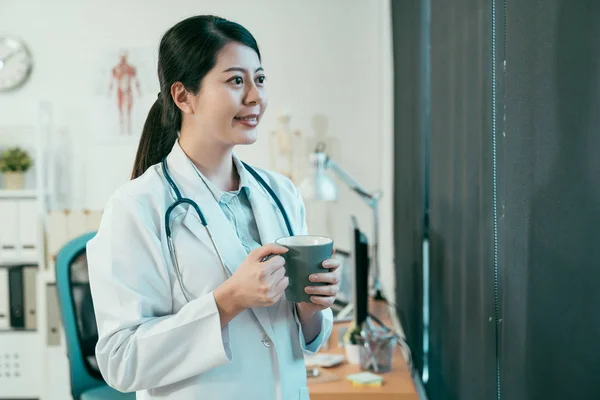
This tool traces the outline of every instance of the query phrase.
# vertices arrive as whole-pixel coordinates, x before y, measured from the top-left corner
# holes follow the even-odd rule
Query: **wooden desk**
[[[382,400],[418,400],[418,396],[408,368],[403,357],[399,346],[396,346],[391,371],[380,375],[385,379],[381,387],[355,387],[346,379],[347,375],[361,371],[359,365],[352,365],[345,362],[337,367],[320,369],[325,373],[335,374],[340,380],[325,382],[311,382],[311,378],[307,379],[311,400],[367,400],[371,399]],[[345,354],[344,348],[338,346],[338,329],[350,323],[335,323],[329,343],[329,348],[320,350],[325,353]],[[388,327],[392,327],[387,305],[383,302],[377,302],[373,301],[370,305],[370,312],[383,321]]]

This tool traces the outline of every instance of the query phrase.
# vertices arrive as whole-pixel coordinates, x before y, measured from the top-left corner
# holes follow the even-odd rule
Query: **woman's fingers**
[[[329,269],[330,271],[334,271],[340,267],[341,263],[341,261],[336,259],[328,259],[324,261],[323,260],[322,266],[325,268]]]
[[[312,282],[321,282],[326,283],[335,284],[339,283],[339,277],[337,273],[333,272],[327,272],[325,273],[321,273],[313,274],[309,276],[309,280]]]
[[[336,296],[338,293],[339,289],[337,285],[325,285],[321,286],[307,286],[304,291],[308,294],[312,294],[322,296]]]

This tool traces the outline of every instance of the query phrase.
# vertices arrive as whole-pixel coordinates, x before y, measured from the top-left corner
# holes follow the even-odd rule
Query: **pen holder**
[[[376,331],[364,332],[363,330],[363,335],[358,341],[360,345],[359,357],[360,359],[360,369],[367,371],[372,371],[378,373],[383,373],[391,371],[392,367],[392,359],[396,342],[395,336],[389,332]]]

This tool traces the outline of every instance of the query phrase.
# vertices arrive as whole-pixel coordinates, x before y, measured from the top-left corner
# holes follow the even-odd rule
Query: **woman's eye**
[[[257,81],[259,84],[263,84],[265,82],[266,78],[263,74],[261,77],[260,75],[257,79]]]
[[[240,85],[243,84],[243,81],[242,77],[237,76],[231,79],[230,78],[230,82],[232,82],[236,84],[236,85]]]

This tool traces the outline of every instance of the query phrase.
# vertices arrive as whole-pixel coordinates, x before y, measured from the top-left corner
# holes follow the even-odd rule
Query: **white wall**
[[[53,126],[51,139],[55,146],[73,148],[73,154],[65,153],[72,169],[68,172],[70,196],[66,200],[68,206],[101,209],[113,190],[129,178],[138,138],[108,141],[99,130],[104,112],[98,101],[99,92],[98,63],[104,53],[125,48],[136,48],[150,60],[143,73],[151,77],[143,88],[139,112],[145,115],[158,90],[158,83],[154,73],[158,43],[163,32],[180,19],[194,14],[213,13],[242,23],[255,35],[261,49],[268,78],[270,105],[261,125],[262,136],[254,146],[236,150],[248,163],[268,168],[269,132],[274,128],[278,110],[290,108],[293,127],[308,136],[313,135],[311,121],[314,114],[323,114],[329,119],[329,132],[344,144],[338,149],[331,149],[336,161],[368,189],[382,188],[384,192],[382,206],[381,253],[382,275],[391,295],[393,278],[391,225],[392,167],[392,82],[388,0],[310,0],[200,1],[196,0],[154,1],[62,1],[0,0],[0,34],[18,35],[28,43],[35,59],[35,68],[30,82],[16,93],[0,94],[0,129],[5,130],[35,124],[40,103],[45,101],[51,106]],[[355,214],[367,234],[371,234],[371,216],[368,208],[344,187],[340,186],[340,198],[335,206],[309,205],[309,222],[314,233],[331,234],[342,248],[349,248],[349,214]],[[331,219],[329,225],[323,221],[327,212]]]

